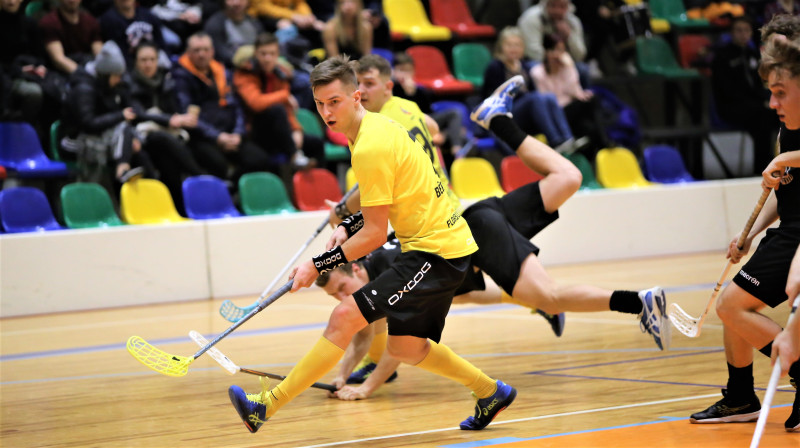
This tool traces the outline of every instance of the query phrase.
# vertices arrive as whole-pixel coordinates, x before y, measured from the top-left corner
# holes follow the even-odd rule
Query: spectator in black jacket
[[[142,141],[144,150],[151,158],[159,173],[159,179],[167,186],[178,209],[183,213],[182,184],[184,176],[193,176],[207,174],[194,157],[191,150],[187,145],[189,134],[186,129],[196,129],[198,117],[190,113],[178,113],[179,108],[177,100],[175,81],[168,70],[158,66],[158,49],[152,42],[145,42],[138,45],[134,51],[135,65],[125,76],[124,80],[130,89],[132,107],[140,121],[136,127],[137,135]]]
[[[245,136],[245,119],[243,111],[235,96],[230,72],[219,62],[214,59],[214,49],[211,38],[207,33],[201,32],[193,35],[187,40],[187,52],[181,56],[173,73],[176,81],[179,109],[183,113],[192,105],[198,106],[200,110],[197,127],[190,132],[191,138],[189,144],[196,158],[211,174],[224,179],[229,179],[235,182],[242,173],[266,170],[269,165],[268,155],[264,150],[253,143]],[[229,170],[229,163],[235,164]]]
[[[219,11],[209,18],[204,27],[204,31],[211,36],[214,48],[215,58],[229,68],[233,68],[232,57],[241,46],[254,44],[257,36],[264,31],[260,21],[246,12],[249,6],[249,0],[225,0],[223,10]]]
[[[769,91],[765,89],[757,70],[760,59],[759,51],[751,41],[752,35],[752,26],[746,17],[737,17],[732,20],[730,41],[714,51],[712,66],[712,86],[716,109],[720,117],[734,127],[745,131],[753,138],[754,152],[754,162],[751,174],[759,175],[775,155],[773,133],[778,126],[778,121],[774,112],[768,108]]]
[[[114,0],[114,5],[99,18],[101,33],[105,41],[112,40],[116,42],[129,63],[133,63],[133,49],[140,43],[146,41],[153,41],[160,49],[165,50],[165,46],[161,28],[161,21],[145,8],[136,6],[136,0]]]
[[[67,137],[63,142],[64,149],[76,153],[80,170],[79,180],[103,183],[111,192],[116,193],[117,189],[111,189],[107,179],[105,167],[109,164],[117,181],[122,182],[131,177],[146,172],[151,175],[153,171],[148,156],[142,152],[139,140],[135,138],[132,125],[138,117],[132,108],[128,90],[121,80],[126,68],[125,59],[120,49],[112,40],[105,43],[95,60],[75,71],[70,80],[71,88],[67,103],[69,109],[62,119]]]
[[[22,0],[1,0],[0,5],[0,42],[4,42],[0,47],[0,119],[22,119],[29,122],[34,122],[41,108],[44,94],[41,85],[47,73],[43,59],[43,49],[38,35],[36,22],[25,15],[20,6]]]

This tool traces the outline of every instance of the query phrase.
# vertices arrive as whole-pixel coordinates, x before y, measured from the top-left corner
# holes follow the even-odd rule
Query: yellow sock
[[[282,407],[318,380],[335,366],[343,356],[345,351],[324,337],[321,337],[315,345],[296,365],[283,381],[270,391],[270,404],[267,408],[266,417],[271,417]]]
[[[491,396],[496,390],[496,381],[489,377],[476,367],[455,353],[448,346],[430,341],[431,349],[427,356],[420,362],[416,366],[433,373],[451,379],[464,385],[477,395],[478,398],[485,398]]]
[[[518,300],[514,298],[501,289],[501,302],[504,303],[509,303],[518,305],[535,310],[535,308],[533,308],[529,305]]]
[[[382,355],[386,348],[387,340],[387,332],[384,331],[379,334],[375,334],[368,352],[368,356],[377,364],[380,360]]]

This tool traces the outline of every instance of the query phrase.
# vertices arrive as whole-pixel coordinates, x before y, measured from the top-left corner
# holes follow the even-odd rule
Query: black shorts
[[[467,208],[462,214],[469,226],[479,249],[472,257],[472,263],[488,275],[504,290],[510,295],[519,277],[522,263],[531,253],[538,254],[539,250],[530,240],[535,235],[558,218],[558,212],[547,213],[544,208],[538,182],[534,182],[514,190],[501,198],[494,197],[485,199]],[[460,288],[460,292],[467,292],[470,282],[477,290],[482,281],[471,274],[464,287]]]
[[[412,336],[430,339],[439,343],[444,325],[456,288],[461,284],[470,265],[470,256],[453,259],[445,259],[437,255],[419,251],[410,251],[399,254],[390,267],[354,294],[355,301],[366,320],[371,323],[383,317],[387,317],[388,333],[395,336]]]
[[[741,268],[733,279],[734,283],[761,301],[773,308],[786,301],[788,297],[785,292],[790,265],[800,243],[800,229],[779,229],[769,229],[750,259]]]

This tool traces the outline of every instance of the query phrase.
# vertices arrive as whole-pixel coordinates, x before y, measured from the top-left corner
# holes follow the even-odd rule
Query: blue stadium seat
[[[238,217],[242,215],[235,207],[232,200],[225,183],[220,179],[214,176],[208,175],[190,177],[184,180],[182,186],[184,205],[188,217],[192,219],[210,219],[230,217]]]
[[[5,232],[10,233],[35,232],[65,229],[55,219],[50,205],[44,193],[34,187],[17,187],[0,191],[0,218]]]
[[[65,177],[70,173],[65,163],[49,159],[44,152],[35,130],[30,124],[22,122],[0,122],[0,165],[4,166],[10,173],[15,173],[19,178]]]
[[[695,180],[685,167],[681,154],[674,147],[666,145],[657,145],[645,148],[644,153],[644,162],[646,174],[648,179],[653,182],[668,183],[694,182]]]

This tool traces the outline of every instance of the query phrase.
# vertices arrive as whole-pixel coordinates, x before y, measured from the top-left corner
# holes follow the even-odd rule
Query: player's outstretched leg
[[[669,349],[671,338],[671,329],[666,310],[666,299],[662,288],[657,286],[650,289],[644,290],[638,293],[643,305],[643,310],[639,316],[641,331],[651,334],[660,350],[665,350]]]
[[[245,425],[251,433],[255,433],[268,419],[266,416],[267,410],[271,403],[266,380],[262,377],[262,391],[257,394],[246,394],[242,388],[236,385],[230,386],[229,391],[229,397],[235,409]]]
[[[514,401],[517,393],[516,389],[506,384],[499,380],[496,380],[496,392],[487,398],[478,399],[475,408],[475,415],[469,417],[459,424],[462,430],[480,430],[486,427],[497,415]]]
[[[516,75],[502,84],[488,97],[470,114],[470,118],[479,125],[488,130],[490,126],[491,119],[498,115],[512,116],[511,110],[513,98],[524,83],[524,78],[520,75]]]
[[[564,328],[565,324],[565,313],[549,314],[545,312],[538,309],[533,310],[538,314],[542,316],[550,325],[552,330],[557,337],[560,337],[563,333]]]
[[[759,417],[761,406],[758,398],[753,391],[749,397],[741,397],[731,393],[729,389],[722,389],[723,398],[703,411],[690,415],[690,423],[720,423],[749,422],[756,421]]]

